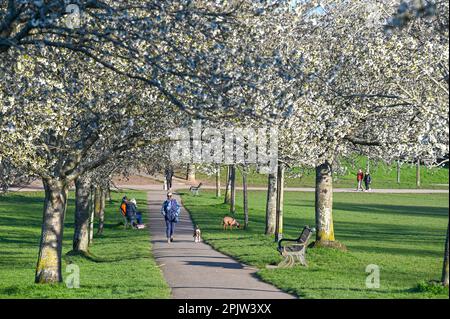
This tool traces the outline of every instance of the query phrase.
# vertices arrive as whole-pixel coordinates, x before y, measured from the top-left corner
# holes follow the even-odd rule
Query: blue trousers
[[[166,235],[168,239],[172,237],[175,229],[175,225],[176,223],[167,219],[165,219],[166,225]]]
[[[141,213],[137,213],[136,215],[136,219],[138,224],[142,224],[142,215]]]

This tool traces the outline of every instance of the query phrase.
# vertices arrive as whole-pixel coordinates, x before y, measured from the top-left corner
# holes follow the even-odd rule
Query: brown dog
[[[240,228],[240,226],[239,222],[235,219],[231,217],[228,216],[224,217],[222,222],[223,228],[225,231],[229,225],[231,230],[232,230],[234,225],[235,226],[238,228]]]

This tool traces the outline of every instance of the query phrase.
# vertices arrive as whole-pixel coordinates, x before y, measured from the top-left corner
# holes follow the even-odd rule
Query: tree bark
[[[401,175],[400,166],[400,162],[401,161],[397,160],[397,183],[400,184],[401,180]]]
[[[95,186],[94,197],[94,216],[98,216],[100,211],[101,201],[101,189],[99,186]]]
[[[51,180],[43,180],[45,192],[45,197],[43,213],[43,218],[41,235],[38,258],[35,275],[35,283],[53,283],[62,282],[61,260],[64,220],[67,205],[68,189],[68,184],[65,180],[53,179]]]
[[[195,182],[196,180],[196,169],[194,164],[188,164],[187,167],[187,176],[186,178],[188,182]]]
[[[220,197],[221,196],[220,181],[220,170],[221,168],[219,164],[218,164],[216,168],[216,197]]]
[[[86,178],[80,177],[75,181],[76,191],[75,206],[75,228],[73,240],[73,251],[80,252],[80,251],[87,252],[89,244],[89,208],[90,186],[90,180]]]
[[[244,229],[247,229],[248,227],[249,220],[248,211],[248,197],[247,178],[247,166],[245,165],[243,165],[242,174],[243,194],[243,201],[244,221]]]
[[[441,280],[443,285],[448,287],[449,283],[449,226],[448,224],[446,239],[445,246],[444,259],[442,275],[442,279]]]
[[[108,185],[106,193],[106,200],[110,203],[112,203],[111,190],[110,186]]]
[[[101,235],[102,234],[104,229],[105,213],[105,206],[106,196],[106,192],[102,187],[100,190],[100,205],[98,215],[99,221],[97,234]]]
[[[276,220],[275,241],[277,242],[283,238],[283,217],[284,195],[284,175],[285,169],[283,164],[279,163],[278,165],[277,176],[277,195],[276,216]]]
[[[95,188],[92,184],[91,188],[90,201],[89,224],[89,245],[90,247],[93,243],[94,222],[95,208],[95,200],[94,196],[95,192]]]
[[[335,240],[332,211],[333,200],[332,179],[332,167],[327,161],[326,162],[316,167],[316,179],[315,202],[315,215],[317,232],[316,237],[317,242],[323,241],[327,242]]]
[[[277,190],[277,173],[270,173],[268,176],[268,186],[266,206],[266,222],[265,235],[274,235],[276,226],[276,212]]]
[[[228,204],[230,201],[230,197],[231,197],[230,193],[231,179],[230,177],[231,173],[230,165],[228,165],[227,168],[227,175],[226,184],[224,200],[224,204]]]
[[[235,185],[236,179],[236,167],[235,165],[231,165],[230,170],[231,170],[230,179],[230,190],[231,194],[230,199],[230,213],[233,217],[235,216],[236,208],[235,202],[236,200],[236,189]]]

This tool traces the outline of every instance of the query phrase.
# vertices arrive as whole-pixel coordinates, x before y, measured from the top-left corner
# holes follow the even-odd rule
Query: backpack
[[[166,216],[167,220],[171,221],[172,222],[178,222],[179,211],[179,207],[177,202],[174,199],[169,202],[169,201],[166,202],[165,207]],[[170,202],[171,205],[169,210],[167,209]]]

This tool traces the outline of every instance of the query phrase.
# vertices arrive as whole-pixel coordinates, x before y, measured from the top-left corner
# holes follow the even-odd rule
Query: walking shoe
[[[174,240],[172,236],[170,239],[170,242],[173,242]]]

